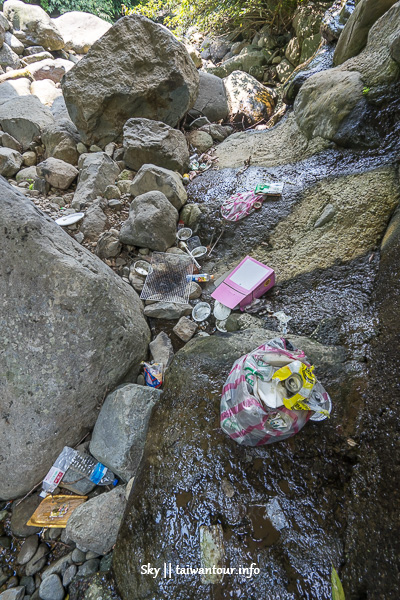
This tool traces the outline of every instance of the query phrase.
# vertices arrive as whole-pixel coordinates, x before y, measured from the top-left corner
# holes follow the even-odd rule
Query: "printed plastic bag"
[[[223,388],[221,402],[221,429],[239,444],[257,446],[271,443],[288,438],[298,433],[308,420],[323,420],[329,415],[331,408],[331,401],[326,391],[313,375],[315,381],[312,388],[304,384],[306,375],[312,372],[312,366],[308,363],[304,352],[296,348],[286,338],[274,338],[247,355],[241,357],[235,362]],[[287,408],[284,401],[294,397],[296,410]],[[302,374],[298,388],[293,378],[293,374]],[[280,368],[290,365],[285,379]],[[304,365],[303,370],[298,366]],[[301,394],[302,401],[298,401]],[[308,410],[312,406],[314,410]]]
[[[159,388],[162,386],[163,374],[163,363],[155,363],[151,364],[146,362],[142,362],[144,369],[144,376],[146,385],[155,388]]]
[[[254,208],[254,206],[257,202],[262,203],[263,199],[263,195],[256,194],[252,191],[247,192],[236,193],[224,202],[221,207],[221,213],[223,218],[230,221],[237,221],[242,219],[252,212]]]

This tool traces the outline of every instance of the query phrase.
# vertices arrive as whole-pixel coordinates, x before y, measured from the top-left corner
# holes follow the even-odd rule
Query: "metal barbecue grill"
[[[152,270],[147,277],[140,297],[144,300],[148,300],[179,303],[182,304],[188,303],[190,291],[190,281],[187,281],[187,275],[192,275],[193,271],[193,260],[188,256],[167,253],[153,252],[151,263]]]

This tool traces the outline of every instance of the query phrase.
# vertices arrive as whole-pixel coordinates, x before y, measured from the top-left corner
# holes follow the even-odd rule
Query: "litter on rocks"
[[[152,270],[152,268],[149,262],[143,260],[139,260],[134,263],[133,267],[136,274],[142,277],[146,277]]]
[[[226,320],[229,316],[231,312],[231,309],[220,302],[219,301],[215,301],[213,312],[214,316],[215,316],[216,320],[221,321]]]
[[[224,219],[235,222],[244,218],[254,211],[261,209],[263,201],[266,196],[274,196],[281,195],[283,190],[284,184],[283,182],[268,182],[264,184],[258,184],[254,190],[234,194],[224,201],[221,207],[221,214]]]
[[[190,251],[192,251],[196,248],[200,246],[202,246],[199,236],[193,236],[188,239],[187,241],[187,245]]]
[[[254,446],[269,444],[296,435],[309,419],[318,421],[326,419],[330,414],[332,406],[330,397],[322,385],[316,378],[304,352],[296,348],[286,338],[273,338],[247,355],[240,357],[234,364],[222,390],[221,405],[221,429],[239,444]]]
[[[191,258],[198,269],[202,269],[200,265],[195,258],[185,242],[180,242],[179,244],[179,248],[183,249]]]
[[[157,252],[153,252],[151,263],[152,270],[146,278],[140,297],[144,300],[151,300],[159,302],[171,302],[185,304],[188,302],[190,293],[190,281],[187,281],[187,276],[191,276],[193,272],[193,263],[191,258],[183,255]]]
[[[244,218],[256,209],[261,208],[262,202],[262,196],[251,191],[247,192],[237,193],[233,195],[222,204],[221,209],[221,214],[224,219],[235,222]]]
[[[55,496],[48,496],[41,502],[26,524],[29,526],[35,527],[58,528],[65,528],[70,517],[75,509],[87,500],[87,496],[65,495],[57,495]]]
[[[44,498],[55,490],[62,480],[67,470],[70,468],[77,473],[88,479],[97,485],[116,485],[119,481],[106,466],[99,462],[90,455],[82,453],[70,447],[65,446],[44,479],[42,485],[42,491],[39,495]]]
[[[264,184],[258,184],[254,190],[255,194],[270,195],[281,195],[283,191],[284,186],[284,182],[268,182]]]
[[[77,213],[75,213],[63,216],[55,220],[56,221],[54,222],[63,227],[65,227],[76,223],[83,219],[86,213],[80,212]]]
[[[194,306],[192,313],[192,317],[194,321],[200,322],[204,321],[210,316],[211,312],[211,305],[206,302],[200,302]]]
[[[200,282],[206,282],[214,280],[214,275],[211,275],[207,273],[201,273],[197,274],[187,275],[187,281]]]
[[[291,319],[293,318],[288,315],[287,315],[282,311],[278,311],[272,314],[272,316],[276,318],[280,323],[280,325],[281,333],[285,335],[287,333],[288,329],[287,325]]]
[[[163,370],[164,368],[162,363],[152,363],[142,362],[144,369],[144,374],[145,384],[150,387],[159,389],[162,385],[163,379]]]
[[[211,296],[222,304],[232,309],[239,307],[243,311],[246,306],[252,303],[255,298],[259,298],[275,285],[275,277],[274,270],[260,262],[247,255],[239,264],[225,279],[216,289]]]
[[[191,229],[186,227],[181,227],[183,228],[179,228],[176,236],[178,240],[182,241],[186,241],[190,238],[191,238],[193,233]]]
[[[197,246],[199,247],[195,247],[191,252],[192,256],[196,258],[200,258],[206,255],[207,253],[207,247],[203,246]]]

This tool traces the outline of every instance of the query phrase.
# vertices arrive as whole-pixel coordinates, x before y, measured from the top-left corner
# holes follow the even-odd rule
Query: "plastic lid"
[[[118,479],[117,478],[113,481],[112,485],[115,487],[118,483]]]

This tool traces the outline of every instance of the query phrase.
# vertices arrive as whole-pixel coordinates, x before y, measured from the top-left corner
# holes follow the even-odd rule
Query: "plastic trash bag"
[[[319,421],[328,417],[332,406],[329,395],[312,373],[313,367],[308,363],[304,352],[296,348],[286,338],[274,338],[247,355],[241,357],[235,362],[222,390],[221,405],[221,429],[239,444],[254,446],[264,445],[289,438],[299,432],[309,419]],[[285,379],[282,374],[282,367],[290,366]],[[313,387],[307,384],[307,376],[313,383]],[[295,406],[297,409],[288,409],[285,403],[289,406]]]
[[[146,362],[142,362],[144,370],[144,374],[145,384],[150,387],[156,388],[160,388],[162,386],[163,378],[163,365],[160,363],[153,363],[151,364]]]

